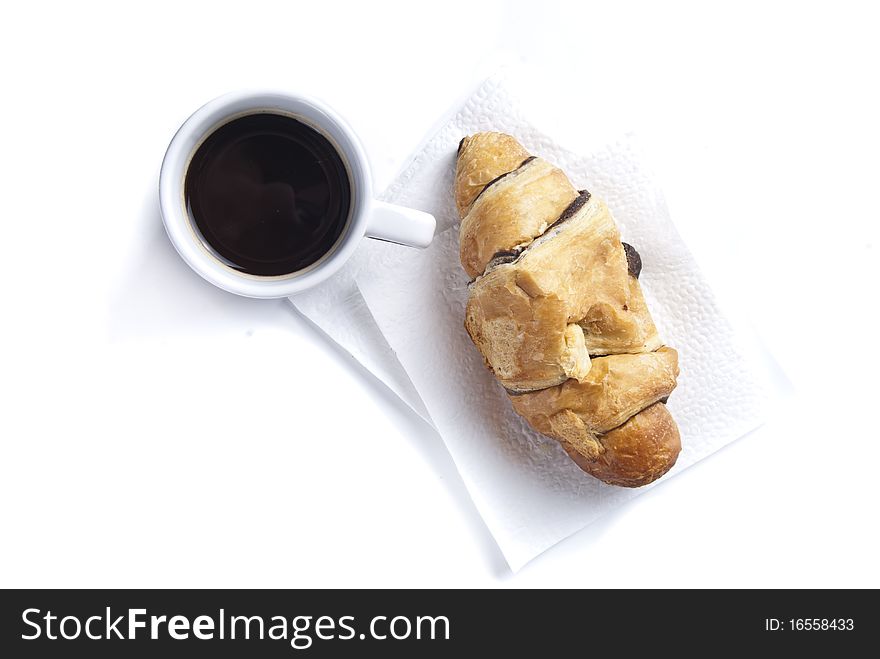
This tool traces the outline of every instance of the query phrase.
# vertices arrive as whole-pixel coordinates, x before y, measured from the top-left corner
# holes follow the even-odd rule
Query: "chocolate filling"
[[[513,170],[500,175],[486,184],[480,192],[475,198],[473,203],[475,203],[484,192],[490,187],[502,179],[511,174],[517,171],[532,161],[536,159],[536,156],[530,156],[523,161],[517,168]]]
[[[460,141],[458,145],[457,152],[457,156],[460,155],[462,149],[464,145],[464,143],[468,136],[464,136]]]
[[[532,391],[525,391],[515,390],[509,389],[505,387],[504,389],[509,396],[519,396],[524,395],[530,393],[535,393]],[[557,386],[559,385],[554,385]]]
[[[533,247],[552,237],[550,232],[552,228],[557,226],[570,219],[585,205],[590,198],[590,193],[585,190],[581,190],[578,197],[570,203],[557,220],[552,223],[544,232],[525,247],[517,247],[511,250],[498,251],[487,264],[484,270],[483,276],[487,274],[496,267],[502,265],[514,262],[518,259],[527,251]],[[477,277],[469,283],[474,283]],[[531,158],[522,164],[526,164]]]
[[[666,404],[668,403],[669,397],[668,395],[657,401],[665,405]]]
[[[634,247],[622,241],[622,245],[624,249],[627,261],[629,275],[638,279],[642,268],[642,262],[639,254]]]
[[[511,250],[507,250],[496,252],[484,268],[484,275],[487,274],[495,268],[502,265],[514,262],[521,255],[525,248],[518,247]],[[476,281],[476,278],[470,282],[469,285]]]
[[[490,263],[497,265],[514,261],[522,252],[524,248],[513,248],[515,249],[499,251],[495,253],[490,260]]]
[[[491,259],[496,259],[508,257],[516,258],[520,254],[522,250],[520,249],[514,249],[510,250],[504,250],[496,252]]]
[[[578,195],[561,214],[559,218],[550,225],[545,232],[545,234],[554,227],[572,218],[589,200],[591,196],[590,192],[586,190],[580,190]]]

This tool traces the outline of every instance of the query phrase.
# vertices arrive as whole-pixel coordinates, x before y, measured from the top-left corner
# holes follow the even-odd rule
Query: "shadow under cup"
[[[292,114],[269,109],[249,111],[229,118],[207,133],[192,155],[184,176],[184,199],[189,222],[205,250],[225,266],[249,277],[288,277],[310,268],[334,251],[350,224],[353,202],[353,187],[348,166],[338,148],[321,132]]]

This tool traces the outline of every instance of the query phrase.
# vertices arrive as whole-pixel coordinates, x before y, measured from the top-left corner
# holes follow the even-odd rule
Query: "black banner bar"
[[[451,656],[453,652],[491,649],[492,656],[508,652],[515,656],[581,649],[583,654],[604,649],[627,655],[701,649],[709,656],[720,650],[798,650],[847,652],[878,638],[877,591],[809,590],[668,591],[368,590],[24,590],[0,592],[0,657],[187,657],[212,656],[283,657],[357,656],[376,653],[382,656]]]

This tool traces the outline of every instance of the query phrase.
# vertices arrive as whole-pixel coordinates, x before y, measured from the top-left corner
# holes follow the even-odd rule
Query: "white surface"
[[[442,11],[427,11],[420,3],[287,6],[258,3],[153,3],[140,9],[41,4],[6,11],[0,29],[4,74],[2,182],[4,195],[0,407],[0,586],[860,586],[879,586],[876,470],[880,445],[871,412],[876,406],[877,246],[880,135],[875,20],[860,4],[739,3],[729,8],[528,3],[444,3]],[[742,303],[799,391],[796,399],[770,424],[552,549],[512,577],[467,496],[447,453],[396,400],[281,302],[238,299],[202,282],[174,253],[159,222],[155,187],[161,156],[176,127],[202,102],[228,90],[286,84],[309,89],[349,118],[373,160],[376,190],[382,190],[449,107],[502,60],[517,61],[559,80],[557,130],[581,124],[584,143],[566,145],[587,154],[596,133],[634,129],[651,140],[651,151],[673,218],[716,290]]]
[[[766,422],[770,392],[763,389],[763,360],[747,355],[670,219],[663,197],[642,159],[637,138],[625,137],[587,157],[568,152],[521,116],[504,78],[488,80],[437,133],[382,195],[384,199],[425,208],[436,216],[440,231],[428,250],[409,250],[389,245],[365,243],[360,249],[370,251],[369,267],[360,267],[355,281],[375,321],[412,380],[480,512],[512,569],[517,570],[549,547],[648,490],[608,486],[583,474],[557,443],[531,430],[511,408],[510,402],[474,347],[463,326],[468,278],[459,264],[459,217],[452,198],[456,148],[462,136],[493,128],[513,135],[530,151],[558,165],[571,179],[576,189],[586,189],[607,202],[618,223],[622,239],[640,249],[644,266],[640,279],[649,308],[665,341],[679,350],[682,375],[668,406],[679,423],[683,448],[667,480]]]

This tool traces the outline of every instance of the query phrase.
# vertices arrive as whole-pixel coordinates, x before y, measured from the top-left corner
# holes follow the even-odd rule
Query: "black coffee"
[[[209,136],[196,152],[186,174],[185,195],[188,210],[204,240],[228,265],[246,273],[268,276],[292,273],[313,263],[329,251],[343,232],[351,203],[351,189],[345,165],[334,147],[323,135],[301,122],[286,116],[262,113],[236,119],[222,126]]]

